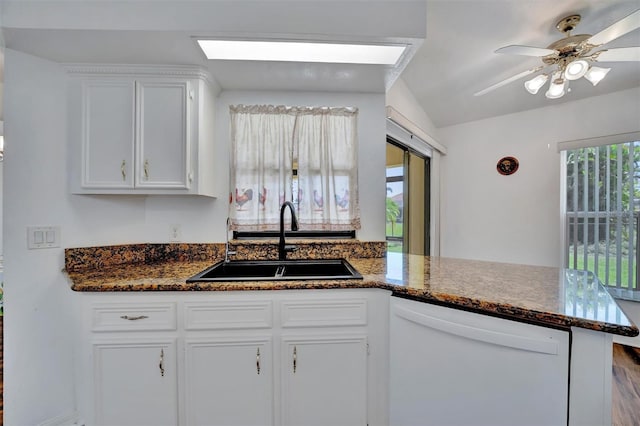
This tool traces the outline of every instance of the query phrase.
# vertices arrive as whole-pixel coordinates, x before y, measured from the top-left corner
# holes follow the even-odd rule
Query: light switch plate
[[[27,227],[27,245],[28,249],[34,249],[53,248],[60,247],[60,226],[45,226],[39,227],[33,226],[31,227]]]

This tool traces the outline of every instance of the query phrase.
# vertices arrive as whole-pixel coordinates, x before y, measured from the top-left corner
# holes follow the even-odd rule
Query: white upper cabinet
[[[133,175],[131,171],[133,167],[134,149],[134,82],[126,80],[122,81],[114,80],[90,80],[83,83],[83,114],[82,118],[83,128],[82,141],[82,188],[103,188],[107,189],[120,188],[133,188]]]
[[[185,67],[178,69],[174,68],[105,66],[101,68],[75,65],[67,68],[71,75],[70,94],[70,192],[77,194],[187,194],[215,196],[213,170],[215,162],[213,140],[215,85],[200,68]]]
[[[137,130],[135,186],[141,188],[167,188],[188,189],[192,180],[189,154],[190,133],[189,128],[190,108],[194,95],[190,90],[189,81],[178,81],[150,80],[136,80],[136,114]]]

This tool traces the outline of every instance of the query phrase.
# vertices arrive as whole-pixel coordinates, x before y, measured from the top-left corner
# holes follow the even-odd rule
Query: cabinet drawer
[[[137,303],[133,304],[121,303],[95,303],[91,305],[92,331],[131,331],[176,330],[176,303]]]
[[[187,302],[184,306],[184,322],[186,330],[212,330],[229,329],[272,328],[273,309],[271,301],[224,301],[222,302],[206,302],[202,303],[194,302]]]
[[[282,302],[281,309],[281,323],[283,328],[306,327],[347,326],[363,326],[367,324],[367,299],[354,298],[343,300],[312,300],[298,301],[286,300]]]

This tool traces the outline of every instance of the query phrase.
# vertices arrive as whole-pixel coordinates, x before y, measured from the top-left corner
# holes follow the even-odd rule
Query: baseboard
[[[79,412],[74,411],[73,412],[67,413],[47,420],[38,424],[38,426],[76,426],[84,424],[80,420]]]

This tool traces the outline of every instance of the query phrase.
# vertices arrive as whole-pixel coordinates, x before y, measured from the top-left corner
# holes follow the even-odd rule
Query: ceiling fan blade
[[[540,66],[535,68],[524,71],[511,77],[501,81],[478,92],[473,94],[475,96],[481,96],[496,89],[526,76],[532,74],[541,70],[545,66]]]
[[[540,57],[546,56],[558,53],[556,50],[549,49],[529,46],[515,45],[510,45],[501,48],[495,51],[495,53],[517,55]]]
[[[640,28],[640,9],[639,9],[592,36],[584,42],[596,46],[603,45],[636,29]]]
[[[631,47],[610,49],[596,52],[595,57],[598,62],[607,62],[630,61],[640,61],[640,46],[636,47]]]

